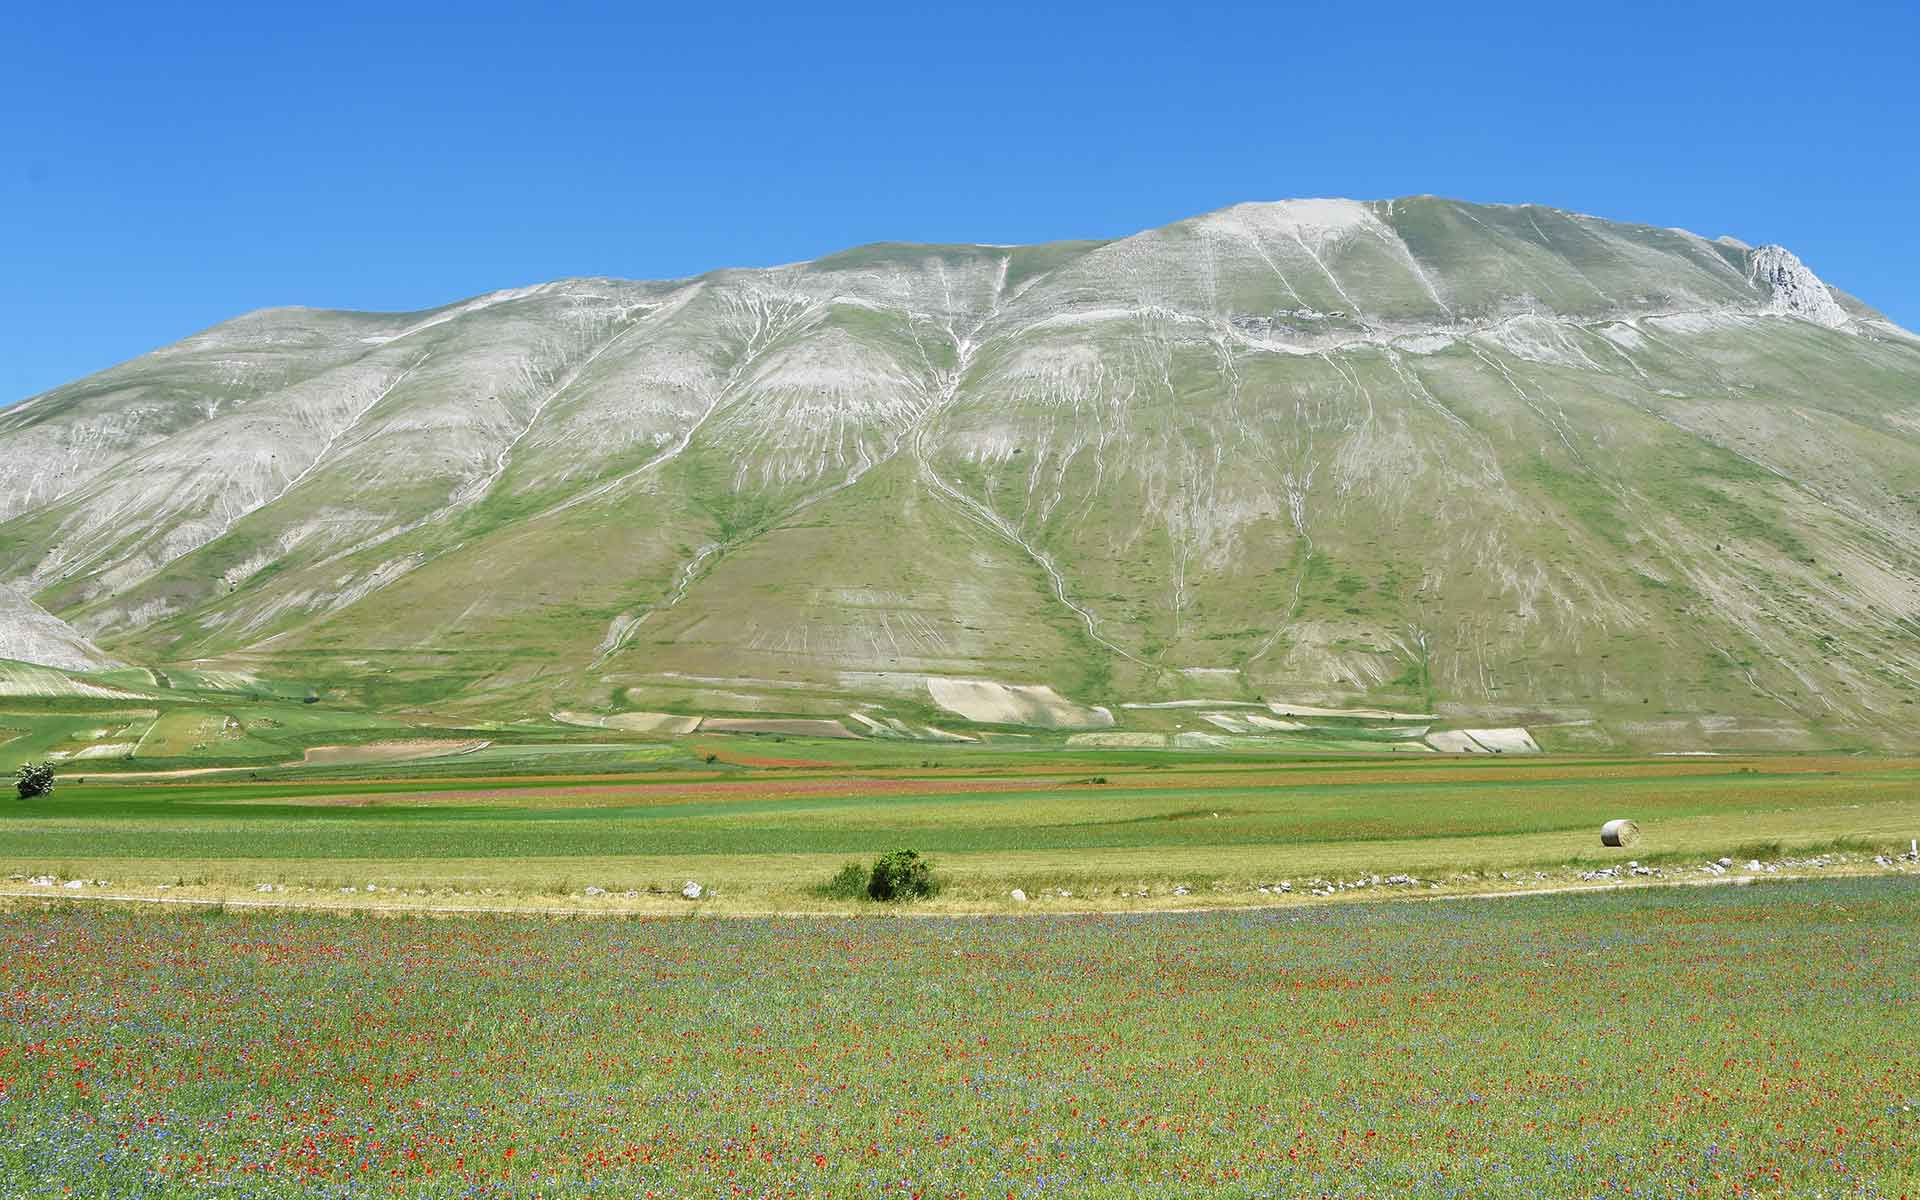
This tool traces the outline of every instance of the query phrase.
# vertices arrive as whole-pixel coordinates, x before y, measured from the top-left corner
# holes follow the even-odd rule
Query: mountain
[[[1422,709],[1458,720],[1526,723],[1550,745],[1634,748],[1912,746],[1920,691],[1920,339],[1819,279],[1790,252],[1552,210],[1418,199],[1245,204],[1114,241],[1017,246],[877,244],[790,266],[660,282],[577,279],[494,293],[422,313],[262,310],[0,412],[0,655],[63,666],[198,663],[307,681],[339,701],[513,715],[622,710],[816,715],[968,712],[940,698],[987,687],[1015,721],[1129,725],[1187,699]]]

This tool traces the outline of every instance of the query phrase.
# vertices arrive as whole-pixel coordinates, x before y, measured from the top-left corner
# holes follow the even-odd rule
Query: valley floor
[[[1920,761],[1869,757],[1710,759],[1273,759],[1119,750],[918,748],[720,738],[647,747],[504,747],[409,763],[366,760],[249,776],[66,780],[53,798],[0,805],[0,892],[360,907],[748,914],[861,911],[871,904],[827,895],[823,886],[842,865],[906,847],[932,857],[944,886],[918,913],[1149,910],[1288,904],[1362,895],[1438,895],[1555,887],[1920,869],[1907,855],[1920,826]],[[1618,817],[1638,822],[1645,840],[1623,849],[1601,846],[1600,825]]]
[[[1911,1190],[1920,1132],[1920,1069],[1913,1058],[1920,881],[1850,879],[1466,903],[1334,905],[1240,913],[984,920],[461,920],[180,912],[33,903],[0,911],[0,1193],[10,1196],[532,1196],[921,1195],[1517,1197],[1643,1195],[1894,1197]]]

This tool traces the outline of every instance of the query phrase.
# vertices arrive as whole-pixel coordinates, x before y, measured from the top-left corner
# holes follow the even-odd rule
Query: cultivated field
[[[1920,865],[1902,855],[1920,828],[1920,760],[1858,757],[1648,758],[1255,755],[1077,744],[1068,733],[951,745],[699,733],[651,740],[617,729],[531,724],[449,727],[217,694],[183,706],[19,710],[1,754],[66,753],[54,797],[0,806],[0,1196],[1312,1196],[1909,1195],[1914,1174]],[[933,857],[944,889],[898,909],[828,893],[836,869],[905,846]],[[1600,846],[1601,822],[1633,818],[1646,839],[1627,849]]]
[[[106,883],[87,892],[177,898],[243,897],[253,902],[731,912],[853,911],[861,902],[825,898],[818,889],[842,865],[906,846],[934,857],[947,887],[919,912],[1147,909],[1302,902],[1318,892],[1402,895],[1658,881],[1712,881],[1736,876],[1916,869],[1896,859],[1920,830],[1920,762],[1856,757],[1649,760],[1362,758],[1273,760],[1168,751],[923,746],[720,736],[654,743],[489,744],[429,739],[310,754],[306,763],[116,780],[73,760],[54,800],[0,804],[0,891],[35,892],[76,879]],[[1623,850],[1600,846],[1600,824],[1618,816],[1638,821],[1646,840]],[[691,904],[679,894],[690,879],[707,893]]]
[[[1852,880],[1419,904],[1355,904],[1248,913],[953,920],[816,919],[554,921],[181,913],[37,903],[0,913],[0,1170],[9,1196],[1179,1196],[1910,1196],[1920,1144],[1918,880]]]

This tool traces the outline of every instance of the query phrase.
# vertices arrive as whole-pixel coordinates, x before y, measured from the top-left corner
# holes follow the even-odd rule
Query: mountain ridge
[[[860,244],[813,259],[802,259],[762,266],[728,265],[689,275],[654,277],[643,280],[611,275],[566,276],[474,294],[422,309],[357,309],[289,303],[248,310],[116,365],[124,366],[240,321],[283,314],[364,317],[426,316],[482,301],[505,299],[572,284],[687,284],[729,273],[774,272],[827,264],[838,258],[888,251],[1008,251],[1039,245],[1074,245],[1093,249],[1154,231],[1150,229],[1107,239],[1072,239],[1047,243],[932,242],[886,239]],[[1521,202],[1472,202],[1474,207],[1518,211],[1532,210],[1654,233],[1668,233],[1702,241],[1727,245],[1745,252],[1788,249],[1777,243],[1751,244],[1729,233],[1708,238],[1684,227],[1654,225],[1592,217],[1573,210]],[[1198,220],[1244,208],[1297,204],[1357,204],[1375,206],[1424,201],[1452,204],[1470,203],[1437,194],[1422,193],[1388,199],[1358,200],[1335,197],[1305,197],[1279,200],[1238,202],[1184,220]],[[1917,336],[1848,293],[1839,292],[1857,311],[1911,337]],[[0,413],[61,390],[57,388],[17,400]],[[1822,286],[1840,292],[1815,275]]]
[[[0,412],[0,577],[109,656],[142,663],[207,658],[312,674],[351,694],[532,711],[563,704],[778,712],[781,670],[803,684],[795,712],[904,701],[864,674],[989,678],[1054,687],[1085,702],[1182,697],[1207,684],[1235,695],[1535,711],[1599,723],[1630,701],[1612,659],[1583,644],[1567,668],[1582,687],[1542,687],[1553,642],[1640,630],[1722,664],[1687,684],[1650,662],[1665,719],[1709,742],[1706,677],[1748,693],[1731,711],[1779,745],[1893,740],[1920,661],[1904,624],[1916,614],[1920,340],[1817,276],[1789,252],[1543,209],[1414,198],[1236,205],[1122,239],[1023,246],[871,244],[803,263],[649,282],[590,277],[499,290],[410,314],[261,309]],[[922,565],[871,562],[861,539],[917,554]],[[1831,653],[1815,631],[1824,619],[1847,635]],[[695,687],[670,681],[690,676],[761,682]],[[1689,513],[1723,534],[1700,543]]]

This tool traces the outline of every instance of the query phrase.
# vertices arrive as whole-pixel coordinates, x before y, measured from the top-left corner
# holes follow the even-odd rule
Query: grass
[[[589,884],[615,891],[675,890],[690,877],[717,891],[721,910],[757,912],[820,908],[820,887],[842,863],[908,846],[935,857],[948,884],[938,904],[954,911],[1007,909],[1009,891],[1074,892],[1073,907],[1170,906],[1180,885],[1223,903],[1263,902],[1261,883],[1404,873],[1447,887],[1478,887],[1502,871],[1550,871],[1557,877],[1633,862],[1676,866],[1768,847],[1767,859],[1821,850],[1901,851],[1920,830],[1920,764],[1910,760],[1787,758],[1742,760],[1374,759],[1269,760],[1162,752],[919,746],[697,737],[681,743],[498,746],[448,759],[150,781],[64,783],[54,801],[0,804],[0,873],[108,879],[125,888],[179,883],[232,894],[264,882],[327,891],[346,885],[530,899],[573,896]],[[1599,846],[1599,825],[1623,814],[1639,821],[1647,840],[1624,852]]]
[[[386,741],[499,741],[482,755],[504,772],[523,769],[551,750],[587,751],[593,748],[567,741],[582,736],[545,723],[519,723],[504,729],[499,722],[478,722],[471,729],[452,719],[423,716],[398,717],[350,707],[307,704],[285,697],[289,684],[258,682],[251,692],[211,690],[213,684],[245,682],[231,674],[210,672],[193,675],[194,688],[185,687],[188,672],[141,672],[146,691],[108,698],[80,693],[0,696],[0,770],[10,771],[21,762],[48,757],[69,760],[67,773],[103,775],[226,767],[272,772],[300,762],[307,748],[357,745]],[[606,763],[632,767],[659,757],[659,746],[627,745],[599,748]],[[125,744],[130,752],[103,758],[86,750]],[[120,673],[123,686],[135,686],[134,673]],[[152,674],[168,680],[167,687],[151,683]],[[584,756],[576,761],[588,767],[596,760]]]
[[[218,710],[182,708],[163,714],[138,743],[137,757],[168,758],[193,757],[219,758],[238,757],[285,757],[286,748],[250,736],[244,725],[230,713]]]
[[[1344,905],[1287,912],[969,921],[846,919],[552,921],[150,913],[51,904],[0,912],[0,1172],[10,1195],[565,1197],[593,1195],[1302,1196],[1499,1197],[1641,1195],[1893,1197],[1911,1190],[1920,1087],[1911,1041],[1920,888],[1909,878],[1418,905]]]
[[[71,755],[94,744],[135,743],[154,718],[153,710],[115,708],[81,712],[0,712],[0,765],[9,775],[20,762],[47,758],[57,753]],[[85,760],[69,765],[68,771],[97,770],[108,764],[102,761]]]
[[[121,693],[112,685],[93,683],[56,669],[10,660],[0,660],[0,697],[15,698],[71,698],[112,699],[121,697]]]

